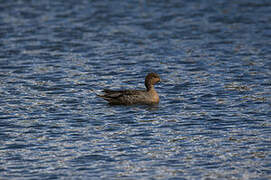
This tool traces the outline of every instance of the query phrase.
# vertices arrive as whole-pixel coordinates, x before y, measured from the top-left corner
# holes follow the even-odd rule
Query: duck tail
[[[98,92],[92,89],[89,90],[98,96],[101,97],[102,97],[102,95],[97,93]]]

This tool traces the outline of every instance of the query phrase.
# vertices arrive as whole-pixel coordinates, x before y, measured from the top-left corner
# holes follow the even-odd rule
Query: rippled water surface
[[[112,1],[72,0],[54,1],[16,0],[12,1],[1,1],[0,6],[0,168],[0,179],[206,179],[271,179],[271,9],[271,2],[263,0],[203,1],[152,1],[136,0],[126,1],[116,0]],[[159,73],[163,82],[156,87],[160,97],[160,104],[154,107],[142,106],[110,106],[103,100],[97,97],[92,90],[98,92],[104,88],[122,89],[133,88],[144,88],[144,78],[147,73],[153,71]]]

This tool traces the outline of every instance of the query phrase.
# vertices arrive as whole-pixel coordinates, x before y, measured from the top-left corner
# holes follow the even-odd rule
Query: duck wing
[[[126,95],[130,96],[142,94],[140,93],[144,91],[142,90],[115,90],[105,89],[103,90],[104,94],[105,95],[101,95],[103,96],[113,98],[119,98],[117,97],[128,96]]]
[[[105,89],[103,90],[104,94],[103,95],[99,95],[97,96],[101,97],[106,100],[109,101],[110,104],[130,104],[134,103],[135,100],[139,98],[136,97],[138,97],[145,91],[143,90],[115,90]]]

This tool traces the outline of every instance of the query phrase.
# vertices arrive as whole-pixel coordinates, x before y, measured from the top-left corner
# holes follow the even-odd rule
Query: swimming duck
[[[145,81],[146,90],[122,90],[118,91],[114,90],[106,89],[103,90],[104,94],[102,95],[97,95],[107,101],[111,105],[131,105],[136,104],[147,105],[151,105],[158,104],[159,102],[159,97],[157,92],[155,91],[154,86],[157,82],[160,82],[160,78],[158,74],[151,72],[153,73],[150,73],[146,76]]]

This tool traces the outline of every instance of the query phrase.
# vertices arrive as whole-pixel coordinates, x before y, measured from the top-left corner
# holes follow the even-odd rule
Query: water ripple
[[[0,140],[0,175],[1,179],[123,179],[269,179],[271,174],[270,167],[271,101],[270,60],[270,3],[262,0],[255,2],[245,1],[232,3],[224,0],[215,2],[143,1],[72,1],[48,1],[5,1],[0,4]],[[110,106],[94,94],[92,90],[99,92],[102,88],[124,89],[137,87],[144,88],[144,76],[151,71],[155,71],[162,77],[162,83],[156,87],[161,99],[160,105],[154,107],[142,106]]]

